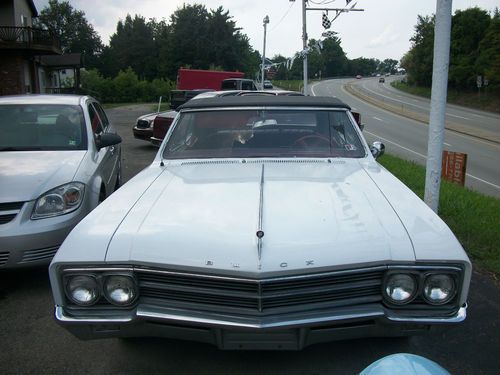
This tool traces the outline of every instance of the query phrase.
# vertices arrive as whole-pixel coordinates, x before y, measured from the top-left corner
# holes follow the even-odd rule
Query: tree
[[[88,23],[84,12],[73,8],[68,1],[49,0],[48,6],[41,10],[38,23],[52,32],[59,40],[63,53],[81,53],[83,57],[84,65],[88,67],[92,67],[96,66],[98,57],[103,47],[100,37],[91,24]]]
[[[432,82],[433,51],[435,18],[433,15],[432,17],[426,16],[425,17],[418,15],[417,24],[415,27],[415,33],[410,40],[412,42],[412,46],[410,50],[401,61],[401,66],[408,72],[408,81],[415,84],[430,87]]]
[[[479,43],[479,53],[476,61],[475,68],[476,73],[485,77],[489,82],[489,86],[494,89],[500,89],[500,13],[497,7],[494,13],[489,26],[485,33],[483,40]]]
[[[130,15],[127,15],[124,21],[119,20],[116,32],[111,36],[109,48],[106,48],[103,52],[103,57],[101,69],[106,76],[116,76],[120,70],[124,71],[130,66],[139,78],[152,80],[157,74],[157,56],[158,52],[154,38],[155,28],[156,24],[154,20],[148,22],[141,16],[135,15],[133,19]]]
[[[475,88],[476,78],[475,63],[480,53],[479,48],[480,43],[484,38],[491,21],[489,14],[485,10],[475,7],[462,11],[458,9],[452,19],[450,59],[449,78],[450,84],[456,88]]]

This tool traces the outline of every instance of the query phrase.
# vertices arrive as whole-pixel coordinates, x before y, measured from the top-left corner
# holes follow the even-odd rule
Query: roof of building
[[[344,108],[350,110],[350,106],[336,98],[328,97],[304,96],[276,96],[258,95],[256,96],[229,96],[192,100],[178,107],[178,110],[223,107],[271,107],[281,106],[304,107],[317,107]]]

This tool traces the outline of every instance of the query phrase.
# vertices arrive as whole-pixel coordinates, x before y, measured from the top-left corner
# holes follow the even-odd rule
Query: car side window
[[[243,81],[242,84],[242,89],[245,90],[251,90],[253,89],[252,84],[252,82],[247,82]]]
[[[102,106],[98,103],[94,102],[93,105],[97,111],[102,122],[103,126],[104,130],[105,129],[108,127],[109,123],[109,121]]]
[[[90,118],[92,130],[95,136],[96,136],[104,132],[104,127],[100,118],[97,112],[97,111],[91,103],[88,103],[89,116]]]

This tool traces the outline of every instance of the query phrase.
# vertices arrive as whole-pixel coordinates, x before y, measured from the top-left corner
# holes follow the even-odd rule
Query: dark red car
[[[154,120],[153,125],[153,134],[150,139],[153,145],[160,146],[177,113],[177,112],[172,110],[172,111],[163,112],[157,115]]]

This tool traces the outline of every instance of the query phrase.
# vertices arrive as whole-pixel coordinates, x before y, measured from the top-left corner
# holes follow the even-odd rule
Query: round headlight
[[[78,275],[70,278],[67,283],[66,289],[68,297],[72,300],[75,304],[83,306],[88,306],[96,303],[99,298],[99,288],[96,279],[92,276]]]
[[[104,292],[107,299],[110,302],[117,305],[128,305],[133,303],[137,295],[137,291],[136,286],[134,281],[131,277],[127,276],[119,275],[113,275],[107,277],[104,283]]]
[[[417,285],[415,279],[411,275],[405,274],[391,274],[387,279],[385,285],[384,291],[387,298],[390,302],[397,304],[405,304],[411,301],[414,297],[416,293],[417,289]]]
[[[455,284],[454,280],[451,275],[443,274],[431,274],[425,279],[424,286],[424,297],[429,303],[434,304],[444,304],[450,301],[454,297],[456,290]]]

